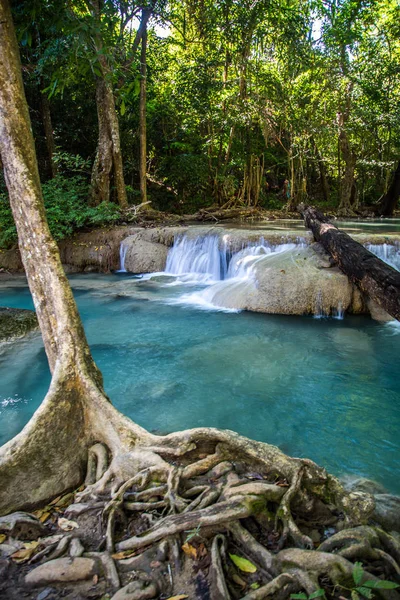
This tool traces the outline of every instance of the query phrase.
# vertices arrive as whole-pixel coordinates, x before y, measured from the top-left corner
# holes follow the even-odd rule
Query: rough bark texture
[[[123,168],[118,119],[116,112],[112,83],[112,74],[105,54],[100,32],[95,36],[94,44],[101,70],[101,77],[97,80],[96,95],[99,129],[99,137],[97,151],[92,173],[90,201],[95,205],[109,200],[111,171],[113,168],[114,181],[118,203],[121,208],[126,208],[128,205],[123,172]],[[89,7],[98,24],[98,31],[100,31],[100,20],[101,12],[98,0],[88,0]]]
[[[307,228],[311,230],[316,240],[321,243],[333,258],[343,272],[366,294],[395,319],[400,320],[400,273],[374,255],[344,232],[338,229],[321,213],[312,207],[299,206],[299,210],[303,217]]]

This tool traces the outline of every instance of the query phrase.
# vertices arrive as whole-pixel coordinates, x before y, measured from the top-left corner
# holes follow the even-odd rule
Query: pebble
[[[46,588],[41,592],[39,593],[36,599],[37,600],[46,600],[53,591],[54,593],[55,589],[53,588]]]
[[[77,557],[75,558],[61,558],[49,561],[46,563],[37,567],[28,573],[25,578],[25,583],[32,587],[45,585],[53,583],[71,582],[85,580],[90,578],[94,575],[98,573],[98,564],[94,559],[88,558]]]

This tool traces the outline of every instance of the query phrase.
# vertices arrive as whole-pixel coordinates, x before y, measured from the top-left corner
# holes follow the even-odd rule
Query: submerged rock
[[[374,496],[375,504],[375,509],[373,517],[382,527],[388,531],[395,531],[400,532],[400,497],[389,494],[377,494]]]
[[[7,341],[21,337],[25,335],[29,332],[38,328],[38,323],[36,315],[34,311],[21,309],[9,308],[0,307],[0,342]]]

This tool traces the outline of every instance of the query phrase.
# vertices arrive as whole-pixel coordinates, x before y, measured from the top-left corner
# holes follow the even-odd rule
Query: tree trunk
[[[352,204],[352,195],[355,184],[354,175],[357,157],[351,148],[348,138],[347,133],[344,129],[341,129],[339,136],[340,147],[345,165],[345,169],[341,184],[341,196],[339,208],[340,211],[345,214],[352,214],[355,208]]]
[[[139,128],[140,148],[139,171],[140,183],[141,203],[147,202],[147,154],[146,109],[146,95],[147,73],[146,55],[147,49],[147,28],[145,25],[142,32],[141,45],[140,70],[141,79],[140,80],[140,89]]]
[[[340,183],[340,199],[339,212],[345,215],[353,215],[357,205],[358,194],[355,193],[356,185],[354,175],[357,158],[356,154],[352,148],[350,142],[346,128],[350,116],[352,89],[353,91],[353,83],[351,82],[347,85],[345,103],[342,113],[341,111],[338,116],[339,136],[339,162],[341,152],[345,165],[343,177]],[[346,73],[345,63],[343,60],[342,67],[343,72]]]
[[[377,211],[379,215],[387,217],[393,216],[393,213],[396,208],[400,195],[400,160],[395,171],[392,182],[387,192],[381,200],[380,207]]]
[[[322,213],[311,207],[300,205],[299,210],[304,219],[306,228],[311,229],[316,241],[320,242],[333,258],[340,268],[358,287],[389,314],[400,321],[400,273],[374,255],[344,232],[336,228]]]
[[[105,81],[99,78],[97,81],[96,92],[96,102],[98,118],[98,144],[95,159],[92,170],[90,193],[89,201],[91,205],[95,206],[103,202],[108,202],[110,199],[110,180],[113,160],[112,153],[112,144],[105,107],[106,107],[106,98]]]
[[[318,148],[314,140],[312,142],[317,159],[320,176],[321,188],[323,196],[324,201],[327,202],[329,201],[329,186],[326,172],[326,168]]]
[[[42,92],[40,95],[41,97],[41,106],[42,118],[45,136],[45,139],[48,157],[49,172],[52,178],[56,175],[58,171],[56,163],[54,161],[55,146],[52,122],[50,109],[50,105],[49,100],[46,94]]]
[[[96,156],[92,171],[90,198],[90,202],[95,205],[109,200],[111,171],[113,168],[114,181],[116,189],[118,205],[124,210],[128,205],[124,178],[118,118],[116,113],[114,96],[112,84],[112,74],[105,53],[100,33],[96,33],[94,41],[95,48],[101,71],[101,76],[97,82],[96,93],[96,99],[98,116],[99,136]],[[100,6],[98,0],[88,0],[89,7],[100,31]],[[110,163],[110,152],[111,154],[111,166]]]

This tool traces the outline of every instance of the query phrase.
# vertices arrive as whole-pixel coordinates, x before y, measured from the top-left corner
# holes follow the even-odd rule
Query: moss
[[[0,341],[7,341],[24,336],[31,331],[38,328],[38,321],[35,312],[28,310],[8,308],[0,307]]]

